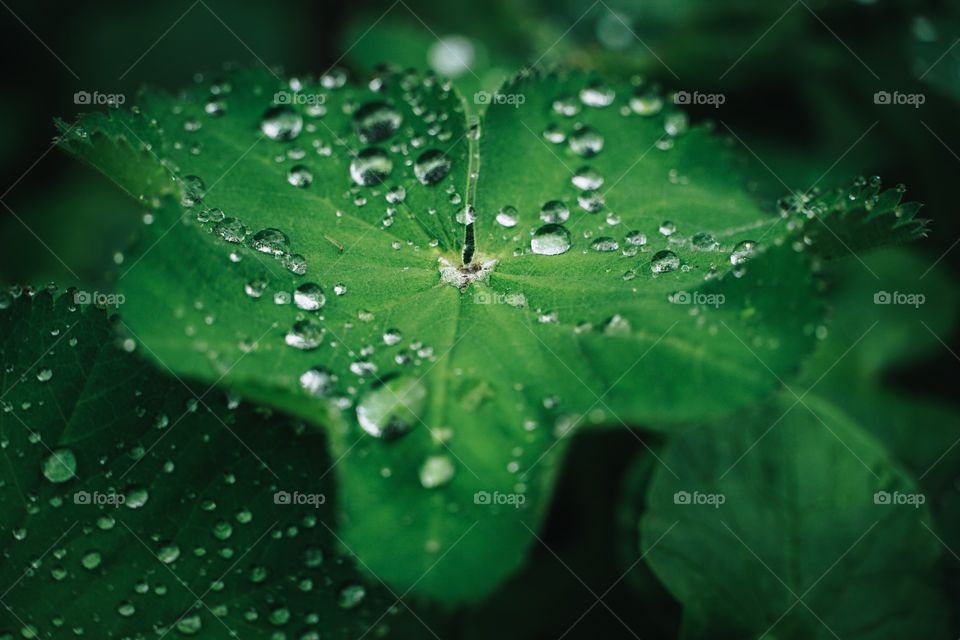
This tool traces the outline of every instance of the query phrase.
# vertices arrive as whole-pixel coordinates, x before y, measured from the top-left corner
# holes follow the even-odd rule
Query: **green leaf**
[[[52,638],[93,632],[97,637],[143,637],[164,634],[202,638],[265,637],[274,632],[298,635],[312,630],[324,637],[355,637],[373,627],[389,630],[381,615],[395,603],[395,596],[374,581],[361,577],[329,528],[335,503],[331,477],[322,472],[331,465],[321,436],[297,423],[224,397],[222,392],[194,389],[157,373],[150,364],[120,347],[104,311],[44,292],[12,298],[5,290],[0,296],[0,356],[5,365],[0,418],[0,530],[4,562],[0,571],[4,607],[0,612],[0,635],[6,637]],[[424,629],[404,611],[388,623],[403,638]]]
[[[721,415],[765,397],[776,388],[767,366],[782,377],[795,369],[811,345],[820,308],[806,253],[790,247],[788,219],[763,212],[744,188],[728,143],[695,126],[653,92],[637,103],[632,87],[608,87],[616,95],[606,108],[607,87],[584,76],[534,73],[505,86],[479,129],[468,127],[461,101],[436,78],[383,72],[361,88],[336,76],[284,82],[261,71],[246,71],[214,87],[202,83],[177,98],[147,91],[134,113],[83,119],[81,134],[67,133],[61,144],[155,208],[139,244],[120,268],[124,323],[143,351],[178,374],[210,382],[328,428],[342,496],[342,535],[366,566],[392,584],[450,602],[479,597],[520,565],[532,535],[543,515],[566,435],[582,423],[620,427],[647,424],[666,429],[679,422]],[[539,210],[552,199],[566,202],[571,248],[558,256],[532,251],[532,234],[545,225]],[[356,184],[374,147],[393,165],[382,185]],[[523,508],[474,502],[478,491],[508,497]],[[518,224],[507,228],[495,220],[507,204],[517,208]],[[253,246],[264,229],[283,230],[280,244]],[[440,156],[450,163],[448,174],[430,174],[423,167]],[[551,144],[542,133],[553,124],[570,142]],[[277,137],[276,102],[293,128]],[[312,292],[293,293],[307,282],[324,288],[324,305]],[[603,195],[603,212],[589,213],[577,201],[588,205]],[[582,192],[596,178],[581,165],[604,177],[602,189]],[[290,272],[303,260],[306,275]],[[158,179],[158,166],[174,179]]]
[[[671,442],[649,488],[646,511],[640,525],[643,552],[652,569],[686,608],[684,637],[887,638],[918,634],[932,638],[949,637],[948,613],[936,592],[934,566],[941,551],[915,483],[894,463],[884,449],[834,406],[810,394],[798,405],[794,396],[784,393],[777,401],[719,425],[694,429]]]

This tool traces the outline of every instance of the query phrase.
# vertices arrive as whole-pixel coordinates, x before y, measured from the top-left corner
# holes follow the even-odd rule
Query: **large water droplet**
[[[232,243],[239,243],[243,241],[246,236],[247,230],[245,226],[239,219],[232,217],[225,217],[213,227],[214,232],[226,241]]]
[[[441,181],[449,172],[452,166],[451,160],[442,152],[438,150],[427,150],[419,156],[414,165],[414,171],[417,178],[423,185],[434,185]]]
[[[680,259],[676,254],[668,250],[663,250],[654,254],[650,262],[651,271],[656,274],[671,272],[679,268],[680,264]]]
[[[603,149],[604,143],[604,139],[599,132],[588,126],[584,126],[576,131],[569,137],[568,142],[570,149],[576,154],[583,157],[592,157],[596,155]]]
[[[45,459],[42,465],[43,474],[50,482],[57,483],[62,483],[71,479],[75,476],[77,465],[76,457],[70,449],[61,448],[54,451]]]
[[[354,124],[361,141],[367,144],[372,144],[388,139],[398,130],[402,123],[403,117],[401,113],[385,102],[376,101],[369,103],[358,109],[354,115]]]
[[[280,256],[286,253],[289,247],[289,239],[285,233],[278,229],[272,228],[267,228],[259,231],[255,234],[251,240],[251,246],[258,251],[276,256]]]
[[[325,305],[326,298],[320,285],[312,282],[308,282],[300,285],[294,290],[294,302],[297,307],[304,310],[311,311],[317,310]]]
[[[600,188],[604,182],[603,176],[590,167],[585,166],[579,168],[573,175],[571,180],[575,187],[581,190],[594,190]]]
[[[552,200],[545,203],[542,207],[540,213],[540,219],[546,222],[555,224],[565,222],[569,219],[570,215],[569,209],[563,201],[556,200]]]
[[[557,224],[547,224],[538,228],[531,239],[531,250],[535,253],[541,255],[558,255],[564,253],[570,249],[571,244],[569,231],[561,225]]]
[[[261,121],[261,130],[269,139],[277,141],[288,141],[298,137],[303,127],[303,118],[289,106],[281,105],[267,110],[263,115]]]
[[[747,262],[755,256],[757,252],[757,243],[751,240],[745,240],[734,246],[729,258],[732,265],[741,265]]]
[[[425,407],[427,394],[426,387],[417,379],[406,376],[398,376],[386,380],[369,390],[357,406],[356,415],[361,428],[370,435],[379,438],[394,438],[405,434],[420,420],[419,416]]]
[[[350,174],[355,183],[361,186],[372,186],[380,183],[392,172],[393,162],[383,149],[372,147],[360,151],[352,161],[350,167]]]
[[[447,455],[435,455],[427,458],[421,467],[419,473],[419,478],[422,486],[426,488],[435,488],[440,487],[450,482],[454,475],[455,469],[453,462]]]
[[[324,328],[315,320],[309,318],[295,322],[285,337],[286,344],[292,347],[303,350],[311,350],[317,348],[321,343],[325,333]]]

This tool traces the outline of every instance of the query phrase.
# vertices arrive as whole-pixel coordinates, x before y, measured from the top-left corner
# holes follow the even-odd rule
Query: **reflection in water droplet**
[[[255,234],[251,240],[251,246],[258,251],[276,256],[281,256],[287,252],[289,245],[289,240],[285,233],[278,229],[272,228],[267,228],[259,231]]]
[[[427,389],[418,379],[406,376],[398,376],[386,380],[370,389],[364,396],[357,406],[356,413],[359,424],[364,431],[374,437],[390,439],[398,437],[406,433],[419,422],[421,413],[426,406]]]
[[[569,219],[570,215],[569,209],[563,201],[556,200],[552,200],[545,203],[542,207],[540,213],[540,219],[545,222],[555,224],[565,222]]]
[[[747,262],[755,256],[757,251],[757,243],[750,240],[745,240],[734,246],[729,258],[732,265],[741,265]]]
[[[385,102],[377,101],[366,104],[354,113],[354,124],[361,141],[367,144],[372,144],[388,139],[398,130],[402,123],[403,117],[401,113]]]
[[[589,167],[585,166],[579,168],[574,174],[571,179],[574,186],[581,190],[594,190],[599,188],[604,184],[604,179],[601,174]]]
[[[597,237],[591,244],[592,249],[599,252],[611,252],[619,250],[619,245],[617,241],[610,237]]]
[[[294,290],[294,302],[297,307],[304,310],[311,311],[317,310],[325,305],[326,299],[323,291],[320,285],[312,282],[308,282],[300,285]]]
[[[232,217],[226,217],[214,226],[214,232],[228,242],[233,243],[239,243],[243,241],[247,234],[247,230],[244,224],[236,218]]]
[[[663,250],[654,254],[650,262],[651,271],[655,274],[665,273],[674,271],[680,267],[680,260],[678,256],[671,251],[667,250]]]
[[[455,473],[455,468],[452,461],[448,456],[442,455],[435,455],[427,458],[421,467],[419,473],[419,477],[421,484],[424,488],[437,488],[447,484],[453,477]]]
[[[691,242],[695,248],[706,251],[710,250],[714,250],[719,247],[719,243],[713,235],[705,232],[703,232],[692,235]]]
[[[302,388],[312,395],[318,397],[324,397],[330,395],[334,389],[337,378],[329,369],[321,366],[317,366],[306,371],[300,376],[299,381]]]
[[[362,186],[372,186],[380,183],[389,176],[393,168],[393,162],[384,150],[374,147],[361,150],[352,161],[350,167],[350,174],[356,184]]]
[[[497,213],[496,222],[502,226],[507,228],[511,228],[517,225],[519,220],[519,215],[517,209],[511,205],[506,205]]]
[[[263,114],[260,127],[262,132],[269,138],[276,141],[288,141],[298,137],[303,127],[303,118],[289,106],[281,105],[269,109]]]
[[[418,157],[414,165],[414,171],[417,178],[423,185],[433,185],[439,183],[449,172],[452,166],[451,160],[442,152],[438,150],[427,150]]]
[[[62,448],[54,451],[45,459],[42,465],[43,474],[49,482],[58,483],[63,483],[73,478],[76,474],[77,462],[74,454],[71,449]]]
[[[569,231],[561,225],[557,224],[547,224],[542,226],[536,231],[531,239],[531,250],[535,253],[541,255],[558,255],[564,253],[570,249],[571,244]]]
[[[592,157],[596,155],[603,149],[604,143],[604,138],[595,130],[587,125],[577,130],[569,137],[568,142],[570,149],[576,154],[582,157]]]
[[[288,183],[296,187],[304,188],[308,186],[312,183],[313,177],[312,173],[305,165],[296,165],[289,170],[287,177]]]
[[[285,337],[286,344],[292,347],[303,350],[311,350],[316,348],[321,344],[325,331],[321,325],[315,320],[309,318],[295,322]]]

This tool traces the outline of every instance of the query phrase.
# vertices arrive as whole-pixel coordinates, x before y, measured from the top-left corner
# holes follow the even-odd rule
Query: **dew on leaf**
[[[426,406],[427,389],[418,379],[406,376],[397,376],[386,380],[375,386],[366,393],[358,404],[356,410],[357,419],[362,429],[373,437],[390,439],[406,434],[420,419],[420,414]]]
[[[47,480],[54,483],[63,483],[75,477],[77,466],[77,461],[75,455],[72,450],[63,448],[53,451],[44,461],[42,467],[42,471]]]
[[[310,185],[313,180],[313,174],[305,165],[295,165],[288,171],[287,178],[288,183],[295,187],[304,188]]]
[[[308,311],[313,311],[319,309],[325,305],[326,299],[323,290],[319,284],[309,282],[301,284],[295,289],[293,299],[296,306],[301,309]]]
[[[320,346],[325,333],[324,328],[315,320],[311,318],[296,321],[288,332],[285,337],[286,344],[297,349],[304,350],[310,350],[315,349]]]
[[[511,228],[517,226],[519,219],[519,215],[517,209],[511,205],[506,205],[499,210],[495,219],[497,223],[506,228]]]
[[[601,187],[604,183],[604,179],[600,173],[589,167],[585,166],[576,170],[571,179],[574,186],[581,190],[595,190]]]
[[[449,172],[452,166],[452,162],[442,151],[436,150],[427,150],[418,157],[414,165],[414,173],[421,184],[428,185],[433,185],[439,183]]]
[[[552,200],[544,203],[540,211],[540,219],[545,222],[555,224],[565,222],[570,218],[570,211],[566,204],[559,200]]]
[[[419,471],[419,477],[421,485],[425,488],[437,488],[447,484],[453,477],[455,472],[455,468],[451,459],[445,455],[435,455],[427,458],[422,465]]]
[[[330,370],[322,366],[318,366],[307,370],[300,376],[299,381],[301,387],[315,397],[325,397],[331,394],[334,390],[337,378]]]
[[[665,273],[674,271],[680,267],[680,259],[676,254],[668,250],[663,250],[654,254],[651,260],[650,265],[651,271],[655,274]]]
[[[611,105],[615,97],[615,93],[613,89],[600,81],[594,80],[581,90],[579,94],[580,99],[585,105],[593,107],[605,107]]]
[[[695,234],[691,237],[691,242],[694,247],[700,250],[708,251],[709,250],[715,250],[720,244],[712,234],[704,232],[699,233]]]
[[[245,226],[239,219],[232,217],[225,217],[215,225],[214,232],[226,241],[232,243],[239,243],[243,241],[247,234],[247,230]]]
[[[351,609],[357,606],[362,602],[366,595],[366,590],[362,585],[356,584],[349,584],[340,588],[337,597],[337,603],[340,608],[345,609]]]
[[[635,113],[642,116],[651,116],[660,112],[664,105],[663,98],[658,94],[651,92],[632,95],[629,101],[629,107]]]
[[[287,141],[295,139],[300,133],[303,127],[303,119],[295,110],[288,106],[281,105],[270,108],[263,114],[260,125],[261,131],[270,139],[276,141]]]
[[[729,257],[731,265],[741,265],[747,262],[755,256],[757,251],[757,243],[751,240],[744,240],[735,245]]]
[[[588,126],[584,126],[577,130],[569,137],[568,142],[570,149],[576,154],[582,157],[592,157],[598,154],[603,149],[604,143],[604,138],[594,129]]]
[[[289,239],[285,233],[278,229],[272,228],[266,228],[257,232],[252,238],[250,243],[253,248],[258,251],[276,256],[280,256],[286,253],[289,247]]]
[[[350,164],[350,175],[356,184],[362,186],[372,186],[380,183],[390,175],[393,169],[393,162],[384,150],[376,147],[370,147],[359,152]]]
[[[356,111],[354,115],[354,125],[361,141],[366,144],[374,144],[385,140],[394,135],[403,122],[403,117],[400,112],[385,102],[375,101],[366,104]]]
[[[611,252],[619,250],[619,243],[614,239],[610,237],[597,237],[590,245],[593,250],[599,252]]]
[[[531,250],[535,253],[541,255],[557,255],[562,254],[569,250],[571,246],[570,236],[569,232],[564,226],[557,224],[547,224],[538,228],[531,239]]]

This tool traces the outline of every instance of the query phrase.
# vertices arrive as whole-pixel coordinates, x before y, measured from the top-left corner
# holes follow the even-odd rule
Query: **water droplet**
[[[181,184],[182,188],[181,205],[188,207],[201,203],[205,195],[205,185],[203,181],[200,177],[193,175],[188,175],[183,178]]]
[[[689,127],[689,118],[685,112],[680,111],[678,112],[673,112],[666,116],[664,124],[664,130],[669,136],[674,137],[681,135],[687,131]]]
[[[326,298],[320,285],[312,282],[308,282],[300,285],[294,290],[294,303],[298,308],[309,311],[313,311],[319,309],[325,305]]]
[[[276,256],[280,256],[286,253],[289,247],[289,239],[285,233],[278,229],[272,228],[267,228],[259,231],[255,234],[251,240],[251,246],[258,251]]]
[[[671,272],[676,270],[680,265],[680,259],[676,254],[668,250],[663,250],[654,254],[650,262],[651,271],[656,274]]]
[[[382,337],[384,344],[391,346],[398,344],[402,339],[402,335],[399,330],[394,328],[390,328],[385,331]]]
[[[603,326],[602,330],[605,335],[612,336],[624,336],[629,335],[632,329],[630,322],[626,318],[619,314],[615,314],[606,320]]]
[[[452,166],[451,160],[442,152],[438,150],[427,150],[419,156],[414,165],[414,172],[418,180],[425,185],[433,185],[439,183],[449,172]]]
[[[373,144],[388,139],[398,130],[402,123],[403,117],[401,113],[387,103],[378,101],[366,104],[354,113],[354,125],[361,141],[367,144]]]
[[[695,248],[706,251],[714,250],[719,247],[719,243],[713,235],[705,232],[701,232],[692,236],[691,242]]]
[[[500,209],[496,216],[496,222],[502,226],[507,228],[511,228],[517,225],[519,220],[519,215],[517,209],[511,205],[506,205]]]
[[[531,239],[531,250],[535,253],[541,255],[557,255],[562,254],[569,250],[571,246],[570,235],[568,230],[560,224],[547,224],[538,228]]]
[[[291,141],[299,135],[303,127],[303,118],[289,106],[281,105],[267,110],[263,115],[261,121],[261,131],[270,139],[276,141]]]
[[[427,458],[421,467],[419,473],[420,484],[425,488],[435,488],[440,487],[450,482],[454,475],[455,469],[453,462],[448,456],[442,455],[435,455]]]
[[[365,597],[366,593],[365,589],[362,585],[356,584],[351,584],[341,587],[338,593],[337,600],[338,606],[344,609],[351,609],[360,604]]]
[[[384,150],[374,147],[370,147],[359,152],[351,163],[350,168],[351,177],[358,186],[372,186],[380,183],[389,176],[393,168],[393,162]]]
[[[401,185],[391,187],[386,193],[385,196],[386,201],[391,204],[398,204],[404,202],[406,197],[406,189]]]
[[[566,135],[557,124],[550,124],[543,130],[543,137],[549,142],[556,144],[563,143],[566,139]]]
[[[730,255],[729,260],[732,265],[741,265],[747,262],[755,256],[757,252],[757,243],[751,240],[746,240],[735,245]]]
[[[591,244],[592,249],[599,252],[611,252],[619,250],[619,245],[617,241],[610,237],[597,237]]]
[[[304,275],[307,270],[307,262],[304,256],[299,254],[291,253],[284,255],[281,259],[281,264],[289,271],[297,275]]]
[[[596,155],[603,149],[604,143],[604,138],[595,130],[587,125],[577,130],[569,137],[568,142],[570,149],[576,154],[582,157],[592,157]]]
[[[638,230],[631,230],[625,237],[625,242],[630,245],[637,247],[647,245],[647,239],[646,235]]]
[[[139,487],[131,487],[125,492],[123,504],[128,508],[133,509],[138,509],[144,506],[149,499],[149,493],[145,488]]]
[[[571,215],[569,209],[563,201],[556,200],[552,200],[545,203],[542,207],[540,213],[540,219],[548,223],[561,223],[567,221]]]
[[[358,421],[362,429],[373,437],[391,439],[405,434],[420,420],[419,416],[426,404],[427,391],[425,386],[417,379],[405,376],[398,376],[386,380],[370,389],[357,406],[356,413]]]
[[[159,550],[157,554],[158,559],[165,564],[171,564],[177,560],[180,556],[180,548],[175,544],[164,544]]]
[[[63,483],[75,477],[77,462],[74,453],[69,449],[62,448],[54,451],[45,459],[42,465],[42,470],[43,474],[50,482],[57,483]]]
[[[596,171],[589,167],[585,166],[579,168],[574,174],[571,179],[574,186],[581,190],[595,190],[601,187],[604,182],[604,178]]]
[[[81,565],[88,570],[93,570],[100,566],[102,559],[101,555],[98,551],[92,550],[85,553],[81,558]]]
[[[614,90],[600,81],[594,80],[581,90],[579,96],[581,100],[585,105],[593,107],[604,107],[609,106],[613,102],[615,95]]]
[[[214,232],[228,242],[233,243],[241,243],[246,236],[247,232],[246,227],[239,219],[232,217],[226,217],[214,226]]]
[[[331,371],[326,368],[321,366],[317,366],[306,371],[300,376],[299,381],[302,388],[312,395],[318,397],[325,397],[334,391],[337,378]]]
[[[631,96],[629,103],[630,109],[635,113],[642,116],[651,116],[660,112],[664,105],[662,97],[655,93],[644,93]]]
[[[41,382],[46,382],[52,379],[53,375],[52,369],[47,368],[43,368],[38,371],[36,375],[36,379]]]
[[[305,165],[296,165],[290,169],[287,175],[287,179],[288,183],[295,187],[304,188],[310,185],[313,180],[313,174]]]
[[[578,204],[582,209],[590,213],[596,213],[602,210],[605,205],[605,198],[599,191],[583,191],[577,198]]]
[[[553,111],[559,115],[567,117],[575,116],[581,109],[580,105],[571,96],[565,96],[555,100],[552,105]]]
[[[663,221],[659,227],[659,233],[666,237],[672,236],[677,230],[676,224],[671,221]]]
[[[262,296],[268,284],[267,280],[263,277],[259,277],[251,280],[244,284],[244,292],[251,298],[258,299]]]
[[[295,322],[285,337],[286,344],[292,347],[303,350],[311,350],[317,348],[321,343],[325,333],[324,328],[315,320],[309,318]]]

